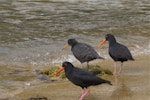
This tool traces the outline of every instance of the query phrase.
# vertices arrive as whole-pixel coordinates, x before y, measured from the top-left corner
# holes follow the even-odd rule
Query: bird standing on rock
[[[83,100],[84,96],[91,90],[87,87],[94,85],[92,86],[101,84],[105,83],[111,85],[112,85],[110,81],[105,80],[98,77],[92,73],[86,70],[75,67],[69,62],[63,62],[62,67],[63,68],[61,68],[57,71],[55,75],[57,76],[61,71],[65,70],[65,74],[68,79],[74,84],[81,87],[82,89],[82,95],[81,95],[79,100]]]
[[[91,61],[95,59],[104,59],[104,58],[99,56],[97,52],[95,51],[93,47],[85,43],[81,43],[74,39],[69,39],[67,44],[65,45],[63,49],[67,48],[70,44],[71,48],[71,50],[76,59],[78,59],[81,63],[81,64],[85,62],[87,62],[87,67],[89,70],[89,63],[88,65],[89,61]]]
[[[134,60],[128,48],[125,46],[117,42],[115,38],[112,34],[107,34],[106,36],[105,34],[105,39],[100,42],[98,46],[100,47],[101,46],[107,41],[109,42],[109,54],[114,61],[114,75],[117,75],[116,68],[116,61],[120,61],[121,63],[120,69],[118,73],[119,74],[121,74],[122,70],[123,62],[126,61],[130,60]]]

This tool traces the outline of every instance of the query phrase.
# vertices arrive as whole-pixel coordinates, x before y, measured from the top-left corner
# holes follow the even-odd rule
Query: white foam
[[[61,63],[65,61],[73,62],[77,59],[72,55],[69,55],[65,56],[52,60],[52,64],[56,64]]]

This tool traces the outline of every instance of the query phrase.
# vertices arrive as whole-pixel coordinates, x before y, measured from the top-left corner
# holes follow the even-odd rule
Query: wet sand
[[[122,75],[117,77],[112,76],[108,75],[104,75],[101,77],[111,81],[113,85],[111,86],[106,84],[95,86],[91,86],[90,89],[91,89],[90,93],[86,96],[84,100],[132,100],[149,100],[150,96],[150,55],[141,55],[139,56],[135,56],[135,61],[129,61],[125,63],[124,64]],[[45,97],[49,99],[47,100],[77,100],[80,96],[81,92],[81,88],[77,86],[74,85],[66,79],[63,80],[59,79],[59,81],[56,77],[57,81],[52,82],[46,81],[34,81],[37,82],[36,85],[33,85],[27,86],[12,90],[11,92],[7,91],[4,92],[2,96],[9,99],[27,99],[33,97]],[[113,61],[110,59],[101,62],[97,61],[90,63],[91,64],[98,64],[113,71]],[[31,79],[33,79],[37,80],[35,77]],[[118,61],[118,67],[120,63]]]

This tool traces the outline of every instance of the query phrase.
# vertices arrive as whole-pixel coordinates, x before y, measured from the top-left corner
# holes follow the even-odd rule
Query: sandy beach
[[[134,56],[135,60],[136,61],[129,61],[124,63],[123,71],[121,76],[114,77],[113,75],[103,75],[102,78],[106,79],[111,81],[113,85],[111,86],[103,84],[104,85],[92,86],[90,87],[91,91],[90,92],[85,98],[84,100],[98,100],[102,99],[109,100],[149,100],[150,96],[150,73],[149,75],[150,69],[150,55],[140,55],[138,56]],[[20,88],[15,89],[11,89],[11,91],[6,91],[1,94],[1,98],[14,99],[22,100],[31,98],[32,97],[45,97],[49,100],[77,100],[80,96],[81,92],[81,88],[73,84],[66,79],[58,79],[58,77],[53,78],[57,80],[57,81],[52,82],[48,81],[42,81],[40,80],[36,81],[38,79],[35,77],[29,77],[33,80],[39,83],[33,84],[35,85],[31,84],[28,86],[23,86],[25,87],[20,86]],[[89,63],[91,64],[98,64],[113,71],[113,63],[112,59],[107,59],[107,60],[99,62],[97,61]],[[119,67],[119,63],[118,61],[118,65]]]

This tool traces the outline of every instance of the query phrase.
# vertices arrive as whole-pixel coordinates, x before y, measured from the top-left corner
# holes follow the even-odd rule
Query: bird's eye
[[[67,65],[67,63],[64,63],[64,67],[68,66]]]
[[[108,37],[106,34],[105,38],[107,39]]]

